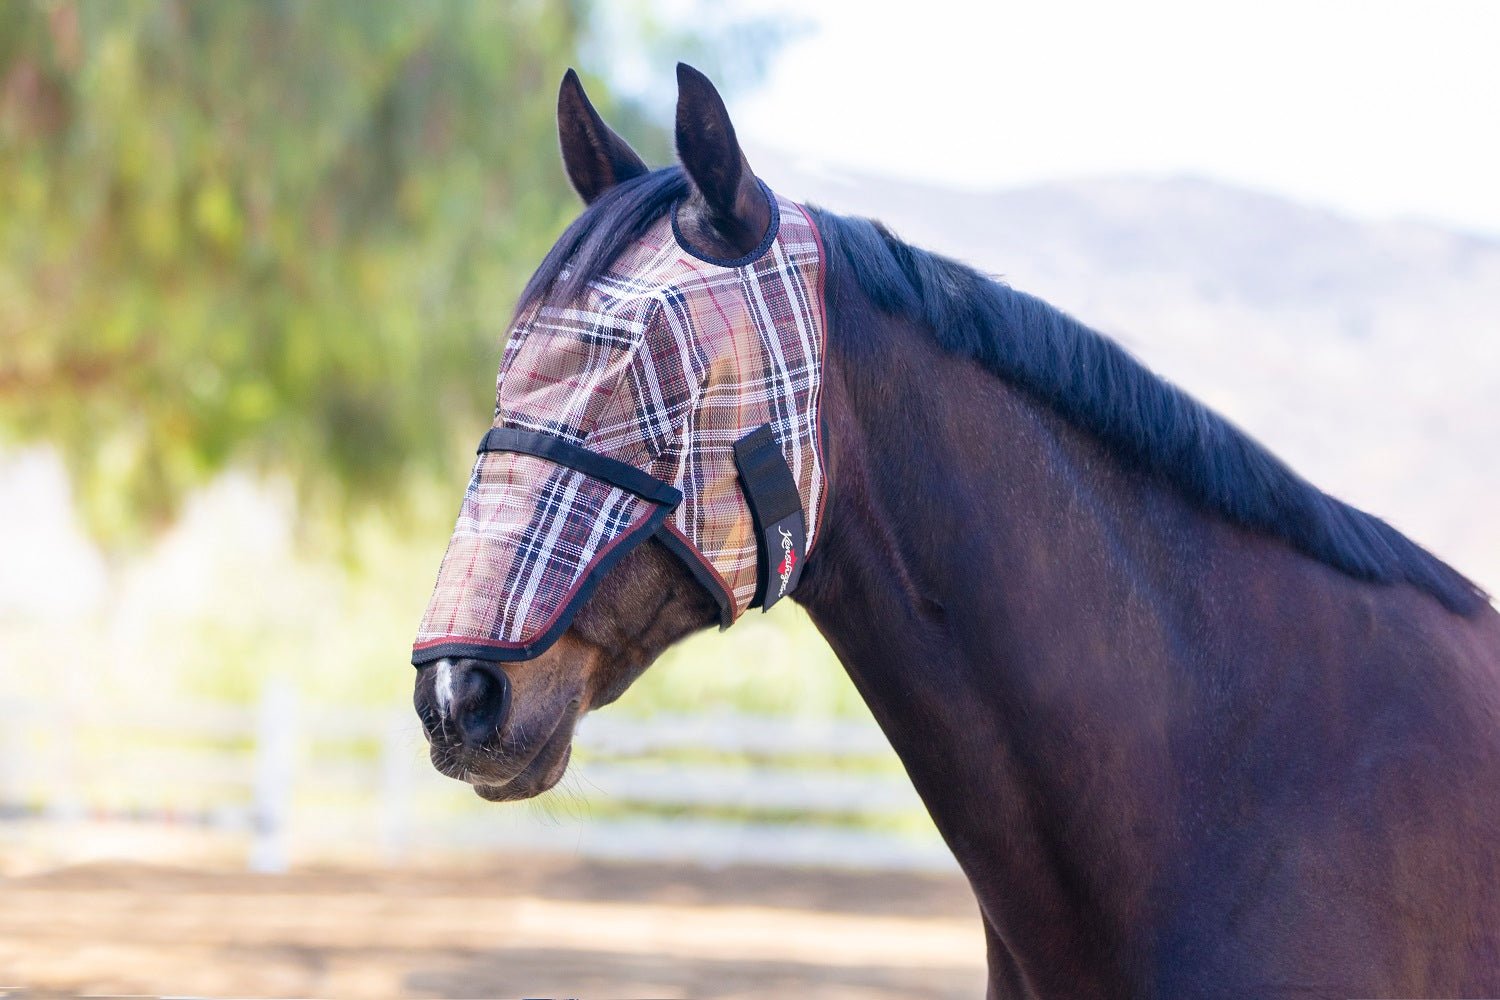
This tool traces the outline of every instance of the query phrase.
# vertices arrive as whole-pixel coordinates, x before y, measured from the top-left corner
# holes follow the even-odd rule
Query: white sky
[[[1198,0],[992,3],[957,0],[909,0],[893,5],[867,0],[739,0],[740,11],[786,10],[812,27],[777,55],[762,88],[730,97],[731,112],[747,145],[773,146],[818,164],[970,187],[1003,187],[1063,177],[1117,173],[1202,175],[1273,191],[1365,216],[1422,218],[1500,236],[1500,0],[1407,0],[1401,3],[1310,0],[1229,5]]]

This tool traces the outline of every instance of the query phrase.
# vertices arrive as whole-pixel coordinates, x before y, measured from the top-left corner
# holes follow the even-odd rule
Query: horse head
[[[564,169],[587,208],[542,263],[522,297],[500,370],[494,425],[486,436],[412,658],[419,669],[414,698],[437,768],[495,801],[531,797],[554,786],[566,769],[575,725],[584,713],[614,700],[674,641],[716,622],[726,627],[750,606],[768,607],[798,583],[823,492],[818,407],[823,328],[819,241],[808,214],[772,194],[749,168],[721,98],[704,75],[680,65],[676,136],[682,166],[654,171],[600,118],[571,69],[561,83],[558,118]]]

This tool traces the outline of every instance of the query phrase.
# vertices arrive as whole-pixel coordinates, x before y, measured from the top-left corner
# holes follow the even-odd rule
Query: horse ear
[[[684,63],[677,64],[679,92],[676,122],[676,143],[679,157],[703,205],[705,220],[733,246],[747,252],[758,244],[771,223],[770,205],[742,151],[722,98],[705,75]]]
[[[575,71],[569,68],[563,77],[558,98],[558,124],[561,148],[565,169],[574,188],[586,204],[591,203],[607,190],[617,184],[648,172],[647,166],[631,146],[605,124],[589,100]]]

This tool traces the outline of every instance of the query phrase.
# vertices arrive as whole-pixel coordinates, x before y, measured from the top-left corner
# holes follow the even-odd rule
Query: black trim
[[[766,232],[758,246],[747,254],[737,258],[718,258],[697,249],[687,242],[681,231],[678,220],[678,208],[682,202],[673,203],[670,212],[671,225],[675,240],[681,249],[697,259],[723,267],[741,267],[752,263],[764,256],[778,235],[780,226],[780,213],[777,198],[763,181],[756,177],[757,183],[767,199],[770,211],[770,220]]]
[[[497,662],[508,662],[535,658],[557,641],[570,625],[577,612],[588,600],[604,575],[639,544],[656,534],[674,509],[675,505],[660,507],[638,527],[624,535],[607,554],[597,560],[589,567],[576,591],[549,628],[526,646],[497,646],[461,642],[445,643],[413,651],[411,659],[412,665],[419,668],[429,663],[448,657],[480,659]]]
[[[726,592],[715,575],[709,569],[698,552],[665,523],[657,533],[658,540],[684,563],[691,574],[714,598],[719,607],[720,631],[726,630],[733,622],[735,606],[732,595]]]
[[[682,493],[674,487],[657,479],[640,469],[589,450],[557,436],[511,428],[492,428],[481,441],[477,452],[500,451],[528,454],[549,460],[625,490],[643,499],[674,508],[682,501]]]

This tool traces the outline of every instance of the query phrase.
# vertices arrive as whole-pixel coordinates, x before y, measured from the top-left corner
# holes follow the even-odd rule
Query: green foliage
[[[393,495],[423,469],[454,474],[457,455],[487,422],[501,337],[518,288],[577,206],[556,161],[555,86],[585,37],[589,11],[579,2],[393,3],[350,0],[315,3],[69,2],[0,4],[0,434],[56,442],[68,458],[90,524],[105,538],[121,541],[167,521],[183,495],[233,461],[291,471],[306,492],[377,499]],[[588,79],[591,95],[610,114],[608,87]]]

